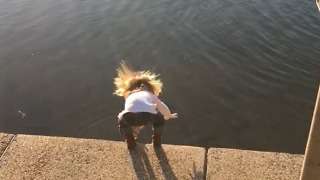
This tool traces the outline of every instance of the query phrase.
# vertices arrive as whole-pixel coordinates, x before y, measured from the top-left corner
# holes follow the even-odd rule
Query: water
[[[292,0],[282,1],[242,0],[238,1],[224,0],[180,0],[176,1],[162,0],[95,0],[91,1],[21,0],[10,1],[0,0],[0,131],[4,132],[92,138],[115,140],[124,140],[118,132],[116,115],[123,109],[123,99],[113,96],[113,79],[116,74],[115,70],[121,60],[125,60],[138,70],[151,69],[160,74],[165,86],[161,98],[173,111],[179,113],[180,119],[168,121],[163,143],[211,147],[219,147],[297,153],[303,153],[307,138],[319,82],[320,69],[320,15],[313,0],[304,1]],[[151,131],[149,126],[140,134],[139,141],[143,143],[150,143]]]

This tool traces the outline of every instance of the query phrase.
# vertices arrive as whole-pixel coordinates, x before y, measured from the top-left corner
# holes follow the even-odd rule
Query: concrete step
[[[132,151],[127,150],[124,142],[88,139],[82,139],[58,137],[35,136],[27,135],[17,135],[11,145],[9,149],[3,156],[0,163],[0,179],[4,180],[19,179],[116,179],[203,179],[203,171],[205,152],[205,148],[186,146],[163,145],[163,149],[154,149],[152,146],[139,144],[136,150]]]
[[[27,135],[14,135],[0,133],[0,180],[25,179],[103,179],[181,179],[240,180],[252,180],[279,179],[288,180],[299,179],[301,169],[303,161],[303,155],[283,153],[254,151],[233,149],[215,148],[206,149],[201,147],[170,145],[163,145],[163,148],[154,149],[151,145],[139,144],[136,150],[127,150],[125,142],[90,139],[84,139]]]
[[[303,155],[283,153],[271,152],[252,151],[246,150],[229,149],[219,148],[210,148],[208,152],[207,173],[207,179],[232,180],[279,180],[277,179],[286,180],[298,180],[299,178],[303,161]]]

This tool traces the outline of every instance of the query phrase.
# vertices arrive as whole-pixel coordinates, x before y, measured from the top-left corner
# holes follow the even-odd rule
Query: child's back
[[[125,107],[123,111],[119,113],[118,117],[118,121],[121,134],[126,138],[128,147],[129,149],[133,149],[136,147],[136,143],[135,139],[133,135],[133,131],[132,127],[139,126],[144,126],[148,124],[148,123],[152,123],[153,127],[153,143],[154,147],[161,147],[161,135],[164,129],[165,120],[177,117],[177,113],[171,114],[169,109],[157,96],[161,91],[162,86],[162,82],[157,78],[158,76],[154,74],[149,71],[142,71],[136,72],[130,69],[122,62],[120,70],[118,68],[118,77],[116,77],[114,83],[117,88],[115,92],[116,95],[121,96],[125,98]]]

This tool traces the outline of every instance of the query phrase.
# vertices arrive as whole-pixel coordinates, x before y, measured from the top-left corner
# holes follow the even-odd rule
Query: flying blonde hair
[[[149,71],[135,71],[128,67],[124,61],[123,60],[120,64],[120,68],[117,69],[118,76],[114,79],[114,83],[116,87],[116,89],[114,93],[115,95],[120,96],[126,97],[132,92],[142,90],[147,90],[158,96],[161,92],[161,91],[163,84],[159,78],[158,80],[158,75],[155,74]]]

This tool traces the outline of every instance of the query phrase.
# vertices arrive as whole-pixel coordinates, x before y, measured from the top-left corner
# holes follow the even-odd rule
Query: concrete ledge
[[[231,180],[266,179],[279,179],[283,180],[285,179],[290,180],[299,179],[300,174],[303,161],[303,155],[299,155],[283,153],[267,152],[250,151],[244,150],[228,149],[216,148],[211,148],[208,152],[207,175],[207,179]]]
[[[0,157],[1,157],[6,149],[10,143],[14,135],[10,134],[0,133]]]
[[[205,153],[205,148],[182,146],[164,145],[162,149],[155,150],[149,145],[145,146],[140,144],[136,151],[127,151],[125,142],[120,142],[100,140],[37,136],[23,135],[17,135],[10,147],[1,159],[0,164],[0,179],[70,179],[203,179],[203,169]]]
[[[0,133],[1,150],[0,169],[0,180],[23,179],[114,179],[214,179],[223,180],[272,179],[285,179],[290,180],[299,178],[303,160],[303,155],[269,152],[265,152],[231,149],[215,148],[211,148],[207,151],[200,147],[169,145],[163,145],[163,148],[155,149],[150,145],[139,144],[136,150],[132,151],[127,150],[125,142],[120,142],[103,140],[85,139],[24,135],[14,135]]]

